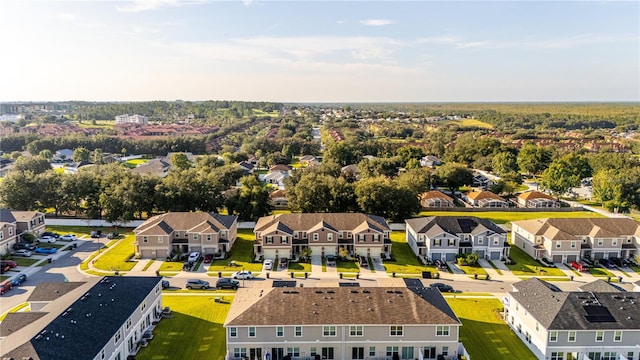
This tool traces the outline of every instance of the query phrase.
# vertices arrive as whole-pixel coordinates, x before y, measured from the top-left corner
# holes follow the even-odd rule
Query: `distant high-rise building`
[[[142,115],[134,114],[132,115],[126,114],[122,115],[119,115],[115,117],[116,124],[132,123],[136,123],[146,125],[148,122],[148,117]]]

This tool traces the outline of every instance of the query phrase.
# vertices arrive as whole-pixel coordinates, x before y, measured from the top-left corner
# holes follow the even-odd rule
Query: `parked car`
[[[12,268],[9,265],[9,264],[2,263],[0,266],[0,274],[2,274],[10,270]]]
[[[24,242],[17,242],[13,244],[13,249],[16,250],[24,249],[32,251],[35,250],[36,246],[30,243]]]
[[[598,262],[602,267],[609,268],[615,268],[616,266],[610,260],[605,258],[602,258],[598,260]]]
[[[170,282],[166,280],[162,280],[161,284],[162,288],[162,289],[166,289],[170,287]]]
[[[51,236],[41,236],[38,238],[38,242],[43,243],[54,243],[58,240],[55,237]]]
[[[240,271],[232,274],[232,278],[235,279],[247,279],[249,280],[254,278],[254,277],[251,271]]]
[[[39,247],[34,250],[35,253],[44,254],[53,254],[57,252],[57,248],[49,247]]]
[[[367,258],[363,256],[358,256],[358,260],[359,266],[366,268],[370,267],[369,266],[369,263]]]
[[[52,232],[47,231],[40,234],[40,237],[46,237],[44,236],[53,237],[57,239],[60,237],[60,234],[53,232]]]
[[[119,237],[119,233],[115,232],[111,232],[107,234],[107,239],[117,239]]]
[[[581,272],[586,272],[589,270],[589,266],[585,263],[581,261],[577,262],[576,261],[572,261],[570,264],[573,268]]]
[[[439,259],[438,259],[434,261],[434,263],[438,269],[442,270],[446,270],[447,268],[447,266],[445,262]]]
[[[11,290],[12,286],[12,283],[10,279],[8,279],[1,282],[0,283],[0,295],[2,295],[8,291]]]
[[[18,286],[20,285],[27,280],[27,275],[22,273],[18,275],[13,277],[11,280],[12,286]]]
[[[63,241],[75,241],[77,240],[77,236],[73,234],[64,234],[66,235],[62,235],[59,239]]]
[[[197,279],[189,279],[186,284],[186,288],[189,289],[208,289],[210,286],[209,282],[203,280]]]
[[[272,270],[273,266],[273,260],[269,259],[265,259],[263,265],[264,270]]]
[[[204,257],[203,263],[208,264],[212,262],[213,258],[213,254],[206,254]]]
[[[622,265],[622,260],[620,258],[616,257],[610,257],[609,260],[615,265],[619,267],[623,266]]]
[[[442,292],[454,292],[454,290],[452,286],[442,283],[433,283],[429,286],[433,288],[437,288]]]
[[[90,233],[90,237],[93,238],[100,238],[101,234],[101,231],[91,231]]]
[[[5,266],[9,266],[9,268],[15,268],[18,266],[16,262],[12,260],[0,260],[0,266],[5,267]]]
[[[336,257],[333,255],[326,255],[325,258],[325,262],[327,266],[335,266],[336,264]]]
[[[193,263],[197,262],[200,258],[200,252],[191,252],[188,258],[188,262]]]
[[[224,288],[230,289],[234,289],[234,290],[238,289],[239,285],[239,282],[231,279],[229,278],[219,278],[216,284],[216,288],[221,289],[226,289]]]
[[[28,257],[32,256],[32,252],[30,250],[24,249],[18,249],[20,250],[15,250],[12,254],[13,256],[17,256]]]

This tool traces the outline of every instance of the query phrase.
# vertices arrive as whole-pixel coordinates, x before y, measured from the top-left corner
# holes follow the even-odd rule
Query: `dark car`
[[[32,244],[25,242],[17,242],[13,244],[13,248],[14,250],[18,250],[25,249],[31,251],[35,250],[36,246]]]
[[[358,262],[361,267],[367,268],[369,267],[369,263],[367,258],[363,256],[359,256],[358,258]]]
[[[47,231],[40,234],[40,237],[52,237],[56,239],[58,239],[60,236],[60,234],[53,232],[52,232]]]
[[[92,238],[100,238],[101,234],[101,231],[91,231],[90,236]]]
[[[598,262],[602,267],[609,268],[614,268],[616,267],[614,263],[612,263],[609,259],[603,258],[602,258],[598,260]]]
[[[209,286],[209,282],[203,280],[197,279],[189,279],[186,284],[186,288],[189,289],[208,289],[210,285]]]
[[[429,286],[433,288],[437,288],[442,292],[453,292],[454,290],[452,287],[452,286],[442,283],[433,283]]]
[[[610,257],[609,260],[614,264],[619,267],[621,267],[623,266],[622,261],[620,258],[616,257]]]
[[[231,279],[229,278],[219,278],[216,284],[216,288],[221,289],[232,289],[236,290],[239,286],[239,282]]]
[[[25,274],[19,274],[11,279],[12,285],[13,286],[18,286],[20,285],[27,280],[27,275]]]

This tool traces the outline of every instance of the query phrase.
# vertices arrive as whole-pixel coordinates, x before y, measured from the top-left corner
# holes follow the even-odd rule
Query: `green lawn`
[[[498,211],[476,212],[452,211],[421,211],[418,216],[474,216],[480,218],[486,218],[498,224],[505,224],[514,221],[544,218],[581,218],[604,217],[604,216],[597,213],[586,211],[560,212],[518,212]]]
[[[473,275],[475,274],[484,276],[488,273],[481,267],[477,265],[475,266],[466,266],[458,265],[459,268],[463,270],[466,274]]]
[[[288,269],[289,271],[302,272],[311,272],[311,265],[310,263],[298,262],[289,262],[289,266]]]
[[[424,271],[430,271],[433,273],[438,273],[434,266],[425,266],[419,261],[408,244],[405,239],[405,231],[393,231],[390,236],[392,243],[392,254],[395,262],[384,261],[384,266],[387,273],[408,274],[420,274]]]
[[[18,266],[29,267],[39,261],[41,260],[39,259],[30,258],[20,257],[11,257],[11,260],[15,261],[18,265]]]
[[[222,271],[227,272],[234,272],[244,269],[249,271],[258,272],[262,270],[262,263],[256,262],[252,262],[253,252],[253,244],[255,237],[252,229],[239,229],[238,231],[237,238],[230,252],[230,255],[228,259],[214,260],[209,267],[207,271],[214,272]],[[236,266],[228,266],[231,261],[235,262]]]
[[[604,268],[599,266],[597,267],[589,267],[589,273],[593,275],[594,276],[609,277],[616,278],[618,277]]]
[[[174,271],[178,272],[182,271],[184,262],[180,261],[174,262],[168,261],[164,261],[161,266],[160,265],[159,271]]]
[[[127,261],[132,258],[134,254],[134,248],[135,236],[131,234],[120,240],[116,240],[114,245],[112,245],[106,253],[95,260],[94,267],[99,270],[110,271],[114,270],[121,271],[127,271],[132,269],[136,265],[135,261]]]
[[[146,348],[142,348],[140,352],[136,355],[136,359],[143,360],[184,359],[223,359],[226,353],[226,338],[223,324],[229,310],[232,296],[224,297],[224,303],[216,303],[215,298],[220,296],[210,296],[163,296],[163,306],[169,306],[173,312],[173,317],[161,320],[154,331],[154,337]]]
[[[360,270],[358,265],[355,261],[351,260],[348,260],[342,261],[338,258],[336,261],[336,267],[338,272],[355,273],[359,272]]]
[[[512,272],[515,276],[522,275],[529,275],[533,276],[535,275],[558,276],[566,276],[560,269],[553,267],[547,267],[543,266],[532,258],[522,250],[512,244],[509,257],[516,263],[512,264],[506,265]]]
[[[502,303],[496,299],[453,299],[449,297],[447,301],[463,324],[460,331],[460,340],[464,345],[472,359],[510,360],[514,359],[523,360],[534,359],[536,358],[501,319]]]

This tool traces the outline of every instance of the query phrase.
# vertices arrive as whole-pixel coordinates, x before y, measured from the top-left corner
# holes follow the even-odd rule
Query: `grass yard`
[[[342,273],[346,272],[347,273],[356,273],[360,271],[358,264],[354,261],[350,260],[342,261],[340,259],[336,259],[336,264],[337,272]]]
[[[16,262],[18,266],[25,267],[29,267],[36,263],[37,262],[42,260],[40,259],[29,258],[21,257],[11,257],[11,261],[12,260]]]
[[[392,253],[393,257],[396,261],[395,262],[383,261],[387,273],[408,274],[420,274],[424,271],[430,271],[433,273],[438,273],[434,266],[425,266],[419,261],[413,251],[407,243],[405,239],[405,232],[401,231],[393,231],[390,236],[392,243]]]
[[[225,303],[216,303],[214,298],[219,297],[213,294],[209,296],[193,296],[167,295],[163,296],[163,306],[169,306],[173,312],[172,318],[164,319],[158,324],[154,331],[154,338],[150,341],[148,346],[144,348],[136,355],[136,359],[145,360],[184,359],[223,359],[226,353],[225,331],[222,326],[229,310],[232,297],[225,297]]]
[[[298,262],[289,262],[289,266],[288,269],[289,271],[304,272],[311,272],[311,265],[310,263]]]
[[[585,211],[559,212],[518,212],[498,211],[476,212],[452,211],[421,211],[418,216],[474,216],[480,218],[485,218],[490,220],[497,224],[504,224],[515,221],[544,218],[601,218],[605,216],[596,213]]]
[[[168,261],[164,261],[161,266],[160,265],[159,271],[165,271],[178,272],[182,271],[184,263],[183,261],[178,261],[174,262]]]
[[[459,268],[463,270],[466,274],[473,275],[475,274],[484,276],[488,274],[487,273],[482,267],[477,265],[475,266],[468,266],[458,265]]]
[[[214,272],[230,272],[228,271],[235,272],[243,269],[249,271],[258,272],[262,270],[262,263],[256,262],[252,262],[253,258],[253,244],[255,237],[252,229],[238,229],[237,238],[231,250],[229,258],[218,260],[213,260],[207,271]],[[235,261],[236,266],[228,266],[231,261]]]
[[[127,271],[132,269],[136,265],[135,261],[127,261],[132,258],[134,254],[134,246],[135,236],[131,234],[120,240],[116,240],[116,243],[110,247],[106,253],[95,260],[94,267],[97,269],[107,271],[115,270],[120,271]]]
[[[535,276],[539,275],[552,276],[567,276],[560,269],[553,267],[547,267],[543,266],[532,258],[518,247],[512,245],[510,251],[510,259],[516,263],[507,265],[506,265],[512,272],[515,276],[526,275]]]
[[[600,267],[589,267],[589,273],[593,275],[594,276],[605,277],[609,277],[616,278],[618,277],[604,268]]]
[[[460,331],[460,338],[472,359],[510,360],[514,359],[523,360],[535,360],[534,356],[502,320],[500,312],[502,311],[502,303],[496,299],[453,299],[449,297],[447,301],[463,324]]]

